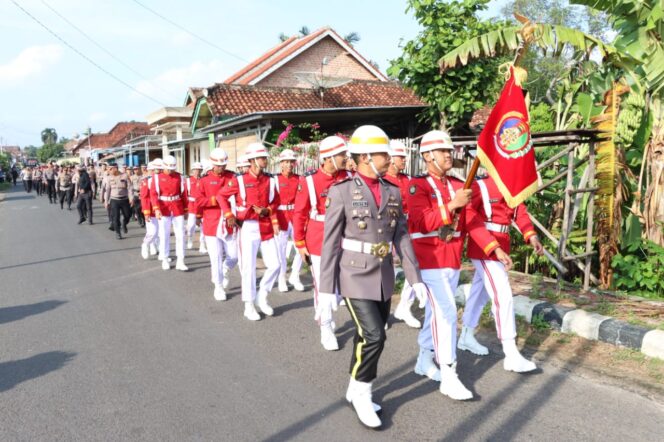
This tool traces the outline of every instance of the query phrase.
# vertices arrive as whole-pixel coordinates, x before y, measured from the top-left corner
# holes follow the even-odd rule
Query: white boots
[[[473,397],[472,393],[466,389],[459,379],[456,373],[456,362],[451,365],[442,364],[439,370],[434,360],[434,352],[428,349],[424,349],[420,348],[420,350],[415,368],[415,373],[424,376],[426,376],[435,381],[440,381],[439,391],[453,399],[458,400],[467,400]]]
[[[283,275],[279,275],[278,282],[278,291],[284,293],[289,291],[289,290],[286,279],[286,274],[281,274]]]
[[[331,323],[320,327],[321,331],[321,343],[324,349],[330,351],[335,351],[339,350],[338,342],[334,334],[334,330]]]
[[[153,243],[152,242],[149,246],[149,250],[150,256],[153,256],[158,254],[158,250],[155,244]]]
[[[200,254],[204,255],[208,253],[206,246],[205,241],[202,237],[200,241],[199,252]]]
[[[193,248],[193,239],[191,238],[189,238],[187,239],[186,248],[189,250]]]
[[[474,335],[476,329],[464,326],[463,326],[459,340],[457,346],[458,349],[465,350],[477,355],[483,356],[489,354],[488,348],[480,344],[476,339]]]
[[[168,259],[163,259],[161,260],[162,264],[162,269],[165,270],[169,270],[170,268],[170,264]]]
[[[303,292],[305,289],[299,278],[299,274],[292,272],[288,280],[288,284],[289,283],[293,286],[296,291]]]
[[[257,311],[253,302],[249,301],[250,302],[245,302],[244,316],[248,319],[252,321],[259,321],[261,318]]]
[[[520,373],[524,373],[533,371],[537,369],[537,367],[533,362],[526,359],[521,355],[517,347],[514,339],[502,341],[503,350],[505,354],[505,357],[503,365],[505,370]]]
[[[227,298],[225,291],[222,285],[218,284],[215,284],[214,295],[214,299],[218,301],[225,301]]]
[[[399,320],[403,321],[410,327],[420,329],[421,325],[420,321],[416,319],[413,315],[411,311],[411,307],[413,303],[413,300],[409,300],[402,298],[396,308],[394,312],[394,317]]]
[[[473,394],[461,383],[456,372],[456,361],[452,365],[442,364],[441,365],[440,373],[441,379],[439,390],[442,394],[446,395],[455,400],[468,400],[473,398]]]
[[[440,371],[436,365],[434,361],[435,356],[433,351],[426,349],[419,348],[420,350],[415,368],[414,370],[416,374],[427,377],[435,381],[441,381],[441,376]]]
[[[351,403],[358,417],[362,424],[370,428],[376,428],[380,427],[382,423],[376,412],[376,406],[372,401],[371,383],[360,382],[351,378],[346,395],[346,399]]]
[[[228,275],[230,270],[227,266],[224,265],[222,272],[223,278],[222,286],[224,289],[228,288],[229,283],[229,279]]]
[[[149,246],[146,244],[142,244],[141,249],[141,255],[144,260],[147,260],[149,257]]]
[[[264,314],[268,316],[273,316],[274,312],[271,306],[268,304],[267,299],[268,293],[263,291],[259,291],[257,299],[257,304],[259,308]]]
[[[187,271],[189,270],[187,266],[184,264],[184,260],[182,259],[177,259],[175,268],[180,271]]]

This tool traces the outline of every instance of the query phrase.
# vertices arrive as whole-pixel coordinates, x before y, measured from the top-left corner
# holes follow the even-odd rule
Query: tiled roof
[[[259,112],[287,110],[330,108],[416,106],[424,106],[424,103],[409,90],[395,82],[365,81],[357,80],[338,87],[326,89],[322,101],[318,90],[298,88],[281,88],[219,84],[209,88],[206,100],[214,116],[236,116]]]
[[[148,124],[144,122],[135,122],[122,122],[118,123],[107,133],[94,133],[87,137],[80,139],[77,144],[72,150],[76,151],[82,147],[87,149],[89,145],[93,149],[101,148],[118,147],[124,144],[130,139],[138,136],[150,134],[150,128]]]
[[[349,54],[354,57],[364,65],[369,66],[369,70],[380,80],[386,80],[384,75],[369,65],[368,61],[357,52],[353,47],[349,45],[332,29],[328,27],[323,27],[305,36],[299,37],[291,37],[271,49],[224,81],[223,83],[243,85],[249,85],[266,72],[291,56],[297,55],[298,51],[302,51],[304,47],[311,43],[313,44],[327,36],[333,36],[346,50]]]

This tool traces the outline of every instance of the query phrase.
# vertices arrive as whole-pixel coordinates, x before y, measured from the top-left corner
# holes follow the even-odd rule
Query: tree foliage
[[[483,20],[478,17],[478,12],[486,10],[489,0],[409,0],[407,11],[413,12],[422,29],[416,38],[403,44],[403,54],[392,62],[387,74],[399,80],[414,91],[419,97],[429,105],[423,117],[435,125],[440,125],[459,132],[467,131],[467,124],[474,111],[489,103],[494,102],[503,80],[498,73],[498,66],[507,59],[487,59],[453,70],[440,74],[438,63],[440,58],[469,39],[506,26],[505,22],[498,20]]]

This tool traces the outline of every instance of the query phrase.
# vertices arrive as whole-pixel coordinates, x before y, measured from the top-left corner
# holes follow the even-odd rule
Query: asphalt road
[[[255,323],[243,319],[238,283],[239,275],[234,271],[228,302],[213,301],[207,258],[194,253],[186,259],[191,272],[163,271],[156,261],[142,261],[138,247],[144,232],[132,222],[128,238],[118,242],[107,228],[101,208],[96,206],[96,225],[76,225],[77,215],[21,190],[9,192],[0,207],[0,441],[142,440],[167,441],[204,440],[315,440],[319,441],[424,440],[623,440],[655,441],[664,439],[664,408],[632,392],[579,376],[540,360],[541,372],[527,376],[504,372],[498,349],[484,359],[462,352],[459,359],[460,377],[477,398],[464,404],[440,395],[435,384],[412,372],[417,352],[416,331],[397,323],[391,327],[374,389],[374,400],[382,404],[384,428],[379,432],[363,429],[343,399],[348,379],[352,326],[346,310],[337,313],[341,351],[325,353],[319,345],[309,293],[271,294],[275,316]]]

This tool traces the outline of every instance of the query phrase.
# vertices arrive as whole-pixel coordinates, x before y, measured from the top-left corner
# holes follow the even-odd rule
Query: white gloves
[[[427,301],[428,295],[428,290],[427,286],[423,283],[416,283],[412,285],[412,287],[414,293],[419,302],[419,308],[424,308]]]
[[[337,311],[338,307],[338,300],[336,294],[318,292],[318,302],[315,311],[315,316],[314,318],[317,322],[325,312]]]

